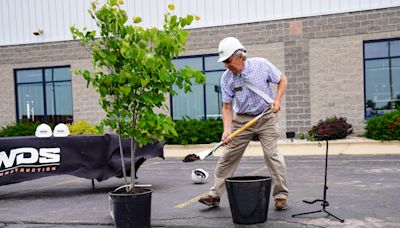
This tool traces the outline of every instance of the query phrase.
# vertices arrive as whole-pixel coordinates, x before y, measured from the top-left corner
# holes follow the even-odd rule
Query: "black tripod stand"
[[[325,208],[329,206],[328,200],[327,202],[326,200],[326,196],[328,187],[327,186],[327,177],[328,157],[328,136],[317,136],[318,140],[325,140],[326,142],[326,148],[325,167],[325,175],[324,186],[323,199],[317,199],[313,201],[309,201],[303,200],[304,203],[313,204],[317,202],[322,202],[321,207],[322,205],[322,209],[315,211],[308,212],[296,214],[292,215],[292,217],[296,217],[297,216],[311,214],[315,213],[324,212],[330,216],[331,216],[343,223],[344,221],[344,219],[340,219],[340,218],[332,214],[325,209]]]

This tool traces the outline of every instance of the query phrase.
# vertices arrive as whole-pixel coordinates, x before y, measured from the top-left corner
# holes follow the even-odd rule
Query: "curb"
[[[361,138],[351,138],[353,139],[335,140],[329,141],[329,149],[328,151],[330,155],[366,155],[389,154],[400,154],[400,141],[380,141]],[[318,141],[295,140],[292,142],[289,140],[279,140],[278,145],[278,149],[284,156],[319,155],[325,155],[326,151],[326,145],[325,141],[316,142]],[[214,144],[196,144],[192,145],[165,145],[164,150],[164,157],[184,157],[188,154],[201,152],[202,151],[211,149]],[[243,156],[263,156],[262,148],[260,142],[250,142]],[[221,147],[214,154],[214,156],[220,156],[225,148]]]

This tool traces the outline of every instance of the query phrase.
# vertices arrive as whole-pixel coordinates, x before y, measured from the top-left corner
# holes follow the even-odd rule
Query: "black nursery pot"
[[[111,199],[111,203],[114,220],[115,224],[117,228],[132,228],[130,227],[145,228],[150,227],[151,221],[151,202],[152,190],[148,189],[141,189],[137,188],[138,193],[126,193],[124,188],[117,191],[113,191],[109,193]]]
[[[268,216],[268,211],[270,194],[271,186],[271,177],[263,176],[239,176],[237,177],[226,178],[225,181],[228,196],[233,222],[239,224],[251,224],[262,223],[266,221]]]

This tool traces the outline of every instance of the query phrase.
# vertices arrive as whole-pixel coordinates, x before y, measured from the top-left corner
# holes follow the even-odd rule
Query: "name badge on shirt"
[[[242,91],[242,87],[238,87],[234,88],[234,90],[235,92]]]

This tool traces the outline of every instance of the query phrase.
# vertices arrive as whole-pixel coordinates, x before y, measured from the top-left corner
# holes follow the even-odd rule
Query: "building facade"
[[[166,95],[170,108],[166,113],[177,119],[185,117],[196,118],[214,118],[220,115],[220,103],[219,78],[224,70],[223,65],[216,63],[218,42],[226,36],[236,36],[246,48],[249,56],[265,57],[280,69],[288,78],[289,83],[279,116],[281,133],[289,131],[306,132],[321,119],[334,116],[345,117],[357,133],[363,132],[365,121],[369,117],[393,110],[400,105],[400,8],[397,1],[389,1],[388,5],[370,6],[340,10],[324,10],[319,0],[319,12],[310,10],[299,14],[292,8],[286,15],[284,5],[279,8],[282,13],[273,18],[267,19],[266,3],[263,3],[264,10],[247,6],[245,17],[241,22],[233,13],[225,16],[230,19],[224,23],[223,16],[199,15],[205,20],[204,25],[190,28],[190,36],[187,43],[187,50],[175,63],[178,68],[187,65],[201,70],[207,74],[207,81],[205,85],[195,85],[193,94],[173,96]],[[98,96],[91,88],[87,88],[85,80],[68,72],[75,69],[88,69],[92,67],[90,54],[76,42],[63,35],[59,40],[42,38],[40,32],[46,35],[47,31],[38,29],[39,37],[12,42],[13,39],[1,33],[0,60],[0,127],[24,119],[33,120],[66,122],[74,120],[84,120],[96,125],[104,115],[98,103]],[[277,1],[268,1],[276,7]],[[186,11],[196,14],[194,9]],[[329,1],[330,3],[348,1]],[[301,4],[299,10],[305,7]],[[248,1],[260,3],[262,1]]]

